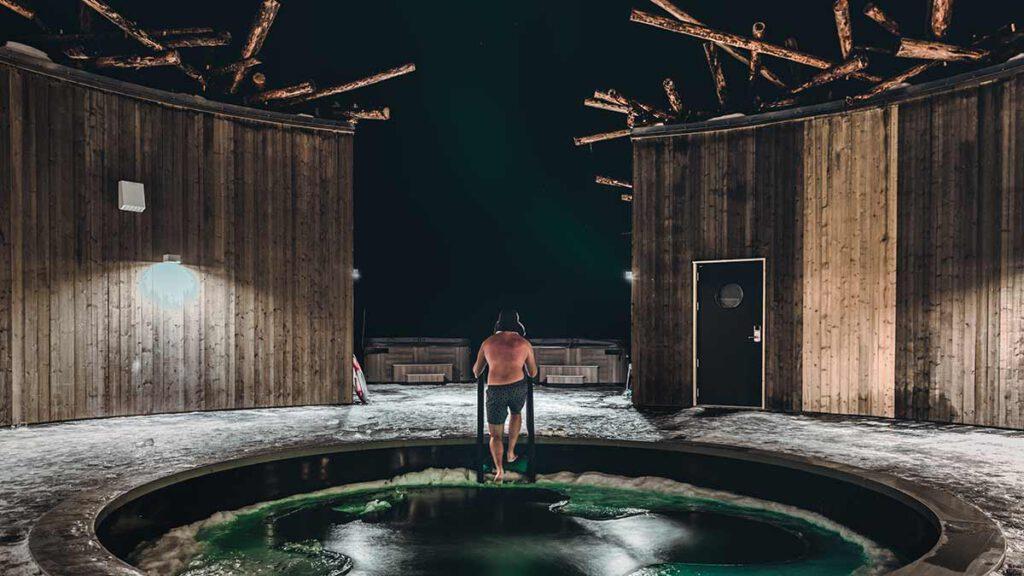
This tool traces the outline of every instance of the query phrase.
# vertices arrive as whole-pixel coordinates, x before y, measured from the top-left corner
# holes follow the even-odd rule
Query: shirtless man
[[[495,480],[501,482],[504,472],[503,428],[506,418],[510,412],[508,458],[509,464],[516,460],[515,448],[522,424],[522,411],[527,395],[527,384],[524,374],[524,366],[530,377],[537,377],[537,367],[532,345],[525,338],[525,329],[521,323],[517,312],[502,310],[495,326],[495,333],[483,342],[473,369],[474,375],[479,376],[487,365],[488,371],[486,406],[490,450],[495,467]]]

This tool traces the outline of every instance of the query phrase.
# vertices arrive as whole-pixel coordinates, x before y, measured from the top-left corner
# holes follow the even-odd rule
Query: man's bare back
[[[479,375],[486,364],[488,368],[488,386],[498,386],[512,384],[522,381],[524,377],[523,368],[527,368],[531,376],[536,376],[537,368],[532,345],[525,338],[513,332],[499,332],[487,338],[481,347],[474,369],[474,374]]]

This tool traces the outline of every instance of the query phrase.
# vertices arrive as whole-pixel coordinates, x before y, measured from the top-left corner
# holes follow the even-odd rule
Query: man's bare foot
[[[512,452],[510,452],[507,457],[507,460],[509,464],[516,462],[518,458],[516,454]]]
[[[503,481],[504,471],[505,470],[498,468],[500,469],[497,469],[494,476],[494,480],[496,483],[500,483]]]

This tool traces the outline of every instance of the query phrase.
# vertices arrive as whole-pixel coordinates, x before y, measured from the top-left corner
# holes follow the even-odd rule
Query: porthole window
[[[721,308],[728,309],[733,309],[738,307],[743,301],[744,293],[740,285],[732,282],[721,287],[716,296],[716,301]]]

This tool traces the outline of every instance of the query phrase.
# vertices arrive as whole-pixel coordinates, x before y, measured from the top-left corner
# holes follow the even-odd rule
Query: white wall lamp
[[[119,210],[140,213],[146,209],[144,186],[142,183],[121,180],[118,183],[118,196]]]

